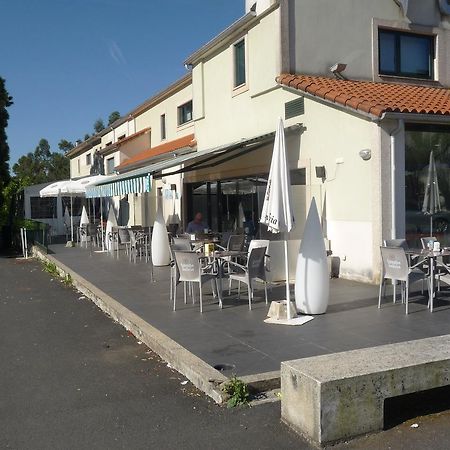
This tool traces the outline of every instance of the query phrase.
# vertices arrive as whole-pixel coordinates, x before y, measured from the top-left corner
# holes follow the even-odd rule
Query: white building
[[[321,208],[324,232],[334,256],[340,259],[340,276],[374,282],[379,276],[379,247],[384,239],[393,237],[415,239],[428,233],[426,217],[420,212],[429,153],[433,148],[438,164],[443,210],[438,219],[439,238],[446,243],[450,204],[449,140],[450,97],[446,88],[450,85],[449,58],[450,8],[444,0],[339,0],[262,0],[246,3],[246,14],[184,61],[193,74],[149,101],[98,138],[92,140],[102,153],[115,147],[114,160],[121,180],[152,174],[155,186],[176,193],[175,207],[185,224],[196,211],[201,211],[211,228],[226,232],[243,227],[258,235],[266,235],[265,228],[258,223],[271,155],[275,127],[279,116],[285,119],[289,159],[292,175],[297,225],[291,236],[297,246],[311,198],[315,196]],[[155,188],[141,199],[139,220],[152,224]],[[149,128],[151,144],[148,150],[125,139]],[[120,149],[120,135],[130,148],[129,153]],[[163,116],[168,140],[170,145],[162,142]],[[84,155],[83,143],[71,155]],[[172,198],[168,194],[165,209],[171,211]],[[73,163],[75,172],[79,163]]]

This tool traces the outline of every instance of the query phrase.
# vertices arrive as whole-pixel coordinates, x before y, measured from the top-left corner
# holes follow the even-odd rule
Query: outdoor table
[[[430,280],[430,293],[431,291],[430,300],[430,311],[433,312],[435,292],[434,289],[434,281],[435,273],[436,261],[438,257],[450,256],[450,248],[444,248],[440,251],[435,251],[427,249],[410,249],[405,251],[406,254],[410,256],[416,256],[424,258],[428,263],[430,270],[429,276]],[[450,266],[449,269],[450,272]]]

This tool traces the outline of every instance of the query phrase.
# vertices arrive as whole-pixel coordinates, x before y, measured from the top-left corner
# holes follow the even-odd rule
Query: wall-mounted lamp
[[[371,159],[371,150],[369,149],[364,149],[359,152],[359,156],[365,161],[367,161]]]
[[[315,169],[317,178],[321,178],[323,182],[326,178],[326,171],[325,166],[316,166]]]

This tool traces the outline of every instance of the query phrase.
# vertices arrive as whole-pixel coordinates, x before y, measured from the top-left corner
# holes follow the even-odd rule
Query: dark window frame
[[[111,157],[106,159],[106,168],[105,168],[107,173],[106,173],[107,175],[112,174],[114,174],[115,170],[114,172],[115,162],[115,158],[113,157]],[[112,170],[110,172],[110,166],[112,160],[113,162]]]
[[[166,140],[167,136],[166,129],[166,115],[165,113],[160,115],[160,124],[161,140]]]
[[[193,120],[193,102],[194,101],[190,100],[189,101],[177,107],[178,115],[177,113],[178,119],[178,126],[181,126],[190,122]]]
[[[89,154],[86,154],[86,165],[88,166],[92,165],[92,157],[91,153],[87,153]]]
[[[246,85],[247,81],[246,42],[245,38],[243,38],[237,42],[233,46],[233,59],[234,63],[233,67],[234,73],[233,85],[235,89]],[[240,70],[241,67],[238,60],[238,56],[243,57],[243,74]],[[240,50],[242,47],[243,51],[241,53]]]
[[[380,28],[378,30],[378,69],[379,75],[395,76],[407,78],[412,78],[430,80],[434,80],[434,71],[435,49],[436,45],[435,41],[436,35],[414,33],[390,29]],[[423,39],[428,40],[430,52],[429,53],[429,62],[428,73],[427,75],[416,73],[403,72],[401,69],[401,40],[402,36],[410,36]],[[395,40],[395,61],[394,59],[395,67],[395,71],[383,71],[381,65],[382,52],[381,39],[382,34],[394,36]]]

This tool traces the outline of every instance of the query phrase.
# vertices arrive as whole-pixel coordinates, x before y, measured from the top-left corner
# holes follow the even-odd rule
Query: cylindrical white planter
[[[315,200],[313,197],[306,222],[297,262],[295,286],[295,298],[297,310],[302,313],[315,315],[325,313],[328,306],[329,298],[329,277],[326,250],[322,230]]]
[[[170,262],[170,254],[168,234],[163,214],[162,205],[162,199],[161,195],[158,195],[157,202],[157,210],[156,217],[153,228],[151,243],[151,254],[153,266],[167,266]]]

